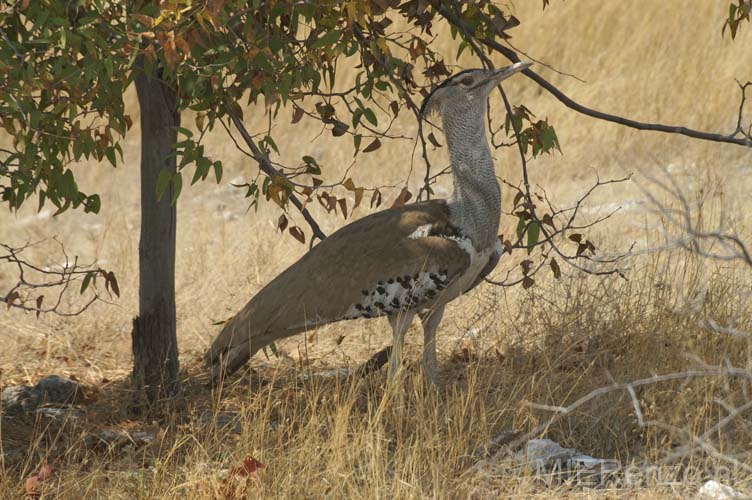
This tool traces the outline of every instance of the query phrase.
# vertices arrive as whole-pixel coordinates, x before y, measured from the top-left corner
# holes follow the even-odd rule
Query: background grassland
[[[56,218],[29,203],[17,213],[0,213],[0,241],[13,244],[57,236],[69,254],[116,271],[122,294],[120,300],[96,304],[83,315],[68,319],[9,311],[0,315],[2,385],[32,382],[49,373],[74,376],[86,387],[85,424],[77,430],[43,432],[42,423],[4,419],[0,432],[4,449],[47,442],[64,468],[51,486],[60,498],[208,498],[220,495],[222,473],[250,454],[270,465],[248,492],[266,497],[483,497],[492,495],[543,498],[552,493],[522,470],[498,464],[483,472],[465,472],[473,462],[468,453],[502,429],[531,429],[551,415],[526,403],[565,405],[601,385],[697,366],[698,361],[751,366],[750,344],[702,329],[702,318],[749,329],[750,271],[732,262],[710,262],[676,249],[645,253],[628,260],[628,279],[586,276],[566,267],[560,282],[543,273],[533,289],[483,287],[452,304],[438,338],[444,388],[439,394],[426,391],[418,377],[407,376],[402,397],[384,393],[384,372],[363,381],[296,382],[298,373],[356,365],[391,341],[386,320],[338,324],[280,342],[281,358],[257,356],[251,364],[275,383],[261,388],[234,383],[220,401],[195,382],[202,372],[198,359],[218,329],[211,324],[231,316],[262,286],[305,252],[306,247],[274,230],[280,209],[270,203],[250,211],[241,191],[229,185],[255,179],[258,170],[219,129],[209,139],[206,147],[226,164],[225,181],[218,185],[208,182],[184,190],[178,204],[177,314],[186,396],[177,412],[141,421],[127,410],[131,319],[137,311],[138,185],[139,132],[136,124],[124,141],[125,165],[117,169],[86,163],[75,168],[82,191],[101,193],[104,203],[99,216],[68,212]],[[637,119],[728,133],[735,128],[739,97],[736,81],[752,80],[751,30],[744,28],[734,43],[719,34],[728,2],[697,0],[569,1],[541,11],[539,2],[515,2],[513,9],[522,22],[511,41],[531,57],[585,80],[579,81],[538,64],[535,69],[580,103]],[[728,227],[752,242],[748,220],[751,159],[748,149],[638,131],[576,115],[523,77],[515,77],[505,85],[510,96],[556,126],[563,153],[532,160],[529,174],[561,207],[576,201],[595,179],[635,174],[630,183],[603,188],[585,209],[590,219],[621,205],[622,210],[590,233],[602,251],[643,250],[663,246],[675,231],[645,203],[645,190],[672,204],[648,177],[674,178],[692,202],[703,201],[697,215],[704,228]],[[296,163],[303,154],[314,154],[333,180],[348,170],[358,186],[396,186],[383,192],[389,204],[405,182],[415,193],[423,176],[417,155],[410,176],[413,141],[395,140],[353,162],[350,141],[333,138],[305,119],[295,127],[283,119],[272,129],[284,163]],[[602,396],[551,427],[546,436],[594,455],[623,460],[659,459],[681,440],[667,431],[639,428],[625,393]],[[710,379],[648,387],[639,396],[646,415],[698,435],[728,413],[724,406],[747,402],[749,387],[734,381]],[[160,438],[152,447],[109,454],[85,445],[83,434],[110,427],[156,430]],[[691,463],[690,481],[672,490],[654,485],[628,491],[556,489],[561,497],[682,497],[715,462],[698,456]],[[752,426],[742,418],[714,441],[723,452],[734,453],[752,446]],[[12,497],[39,457],[32,453],[20,470],[10,467],[0,473],[0,489]],[[519,178],[519,157],[513,148],[495,151],[498,175],[515,184]],[[239,435],[200,421],[206,411],[239,411]],[[28,255],[44,266],[61,262],[59,248],[52,243],[39,246]],[[313,204],[309,205],[327,234],[346,223]],[[416,325],[408,335],[406,359],[417,362],[422,344]],[[260,132],[267,122],[262,108],[245,112],[248,129]],[[414,137],[415,121],[404,112],[394,130]],[[453,54],[447,28],[441,26],[435,45]],[[0,267],[0,291],[14,282],[14,268]],[[501,232],[510,235],[517,221],[505,215]],[[445,148],[431,153],[436,165],[447,164]],[[139,117],[134,94],[126,96],[135,124]],[[497,124],[504,116],[496,97],[491,101]],[[366,202],[349,217],[359,218],[370,212]],[[444,176],[436,192],[447,195],[449,179]],[[354,78],[354,70],[342,69],[341,83]],[[741,474],[734,479],[749,492],[752,486]],[[466,57],[457,68],[478,65]],[[499,275],[513,264],[502,262]]]

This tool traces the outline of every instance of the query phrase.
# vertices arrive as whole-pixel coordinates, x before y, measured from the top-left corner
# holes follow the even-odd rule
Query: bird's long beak
[[[523,62],[518,62],[495,71],[486,79],[475,86],[483,85],[489,82],[493,81],[495,85],[516,73],[520,72],[532,66],[532,62],[525,61]]]

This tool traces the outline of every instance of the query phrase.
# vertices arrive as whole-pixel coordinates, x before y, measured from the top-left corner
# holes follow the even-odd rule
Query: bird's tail
[[[230,375],[244,365],[250,358],[253,353],[252,348],[258,344],[254,339],[254,332],[259,332],[258,325],[253,324],[253,318],[254,300],[251,300],[238,314],[225,323],[220,333],[214,340],[204,357],[206,364],[212,368],[214,380],[224,375]]]

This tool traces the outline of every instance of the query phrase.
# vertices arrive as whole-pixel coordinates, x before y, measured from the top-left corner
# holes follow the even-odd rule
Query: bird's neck
[[[495,174],[494,165],[486,135],[484,112],[471,119],[448,118],[443,120],[445,134],[448,145],[453,175],[454,192],[449,201],[450,221],[472,240],[476,249],[483,250],[495,246],[501,214],[501,196],[500,187]]]

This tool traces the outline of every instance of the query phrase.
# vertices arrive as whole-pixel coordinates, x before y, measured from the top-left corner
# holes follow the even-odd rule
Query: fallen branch
[[[710,367],[658,375],[623,383],[616,382],[593,390],[567,406],[542,405],[533,403],[527,403],[533,407],[553,412],[554,414],[542,423],[531,430],[511,440],[504,439],[505,433],[501,434],[502,438],[496,437],[474,452],[475,456],[486,458],[492,456],[496,456],[500,453],[512,453],[531,439],[538,438],[552,425],[594,399],[616,391],[627,391],[634,400],[635,388],[665,382],[710,377],[728,377],[752,380],[752,372],[743,369],[730,366],[728,367]],[[635,412],[638,422],[642,426],[646,425],[638,403],[635,407]],[[708,443],[702,448],[714,455],[712,448]],[[483,463],[480,462],[469,469],[474,470]],[[738,413],[747,409],[743,407]],[[744,466],[751,471],[752,467]],[[505,445],[503,449],[499,450],[499,447]],[[648,424],[655,425],[655,421]]]

